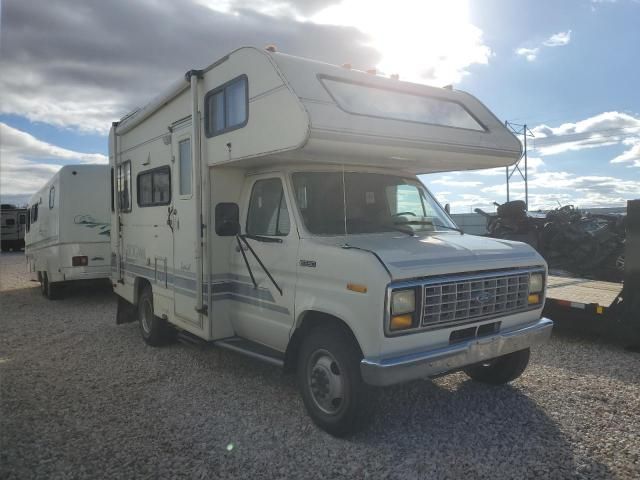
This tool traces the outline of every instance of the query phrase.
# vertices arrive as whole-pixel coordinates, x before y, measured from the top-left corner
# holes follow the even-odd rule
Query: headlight
[[[541,293],[543,289],[544,279],[543,274],[539,273],[534,273],[530,275],[529,284],[529,293]]]
[[[392,292],[391,299],[391,315],[399,315],[414,312],[415,310],[415,289],[410,289],[408,290],[401,290]]]

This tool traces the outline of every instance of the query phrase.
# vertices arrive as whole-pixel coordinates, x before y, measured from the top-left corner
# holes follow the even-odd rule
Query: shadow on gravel
[[[571,445],[554,420],[532,400],[516,388],[509,386],[496,387],[479,384],[470,380],[460,382],[448,382],[452,389],[426,380],[381,390],[378,395],[375,415],[369,427],[353,437],[352,441],[369,446],[369,451],[384,452],[391,457],[385,463],[412,464],[412,470],[425,475],[446,476],[453,478],[524,478],[528,477],[567,478],[577,475]],[[593,461],[587,468],[591,475],[609,477],[608,466]]]

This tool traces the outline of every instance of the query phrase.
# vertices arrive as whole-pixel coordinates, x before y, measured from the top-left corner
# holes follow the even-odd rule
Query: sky
[[[640,198],[640,27],[640,0],[477,0],[135,0],[47,0],[3,0],[0,12],[0,194],[2,202],[23,203],[64,164],[107,162],[107,136],[111,122],[148,101],[190,69],[204,67],[239,46],[276,44],[279,51],[337,64],[349,63],[361,70],[376,68],[382,75],[399,74],[402,80],[438,86],[450,85],[475,95],[502,120],[528,126],[529,209],[546,209],[569,203],[580,207],[623,206],[628,198]],[[422,180],[442,203],[450,203],[453,212],[469,212],[478,207],[493,210],[492,203],[506,201],[505,169],[423,175]],[[511,199],[524,198],[524,186],[516,170],[510,184]]]

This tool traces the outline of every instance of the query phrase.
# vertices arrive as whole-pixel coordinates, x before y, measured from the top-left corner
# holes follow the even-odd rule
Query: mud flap
[[[137,320],[137,315],[136,306],[123,299],[122,297],[118,297],[117,313],[116,318],[116,324],[121,324],[133,322]]]

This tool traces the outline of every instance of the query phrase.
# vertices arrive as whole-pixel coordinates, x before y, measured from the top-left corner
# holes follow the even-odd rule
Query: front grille
[[[449,279],[440,283],[430,283],[423,286],[423,313],[421,321],[421,327],[440,327],[467,323],[487,317],[503,316],[528,309],[529,273],[512,273],[503,275],[471,278]]]

